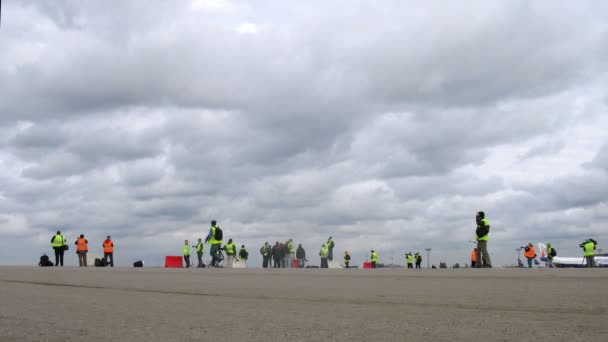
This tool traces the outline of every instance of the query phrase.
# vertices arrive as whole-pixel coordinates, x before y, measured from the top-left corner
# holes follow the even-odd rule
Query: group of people
[[[58,230],[55,235],[51,239],[51,243],[55,256],[55,261],[54,266],[64,266],[64,254],[66,250],[69,250],[68,242],[65,236]],[[82,233],[74,243],[76,246],[76,251],[78,258],[80,267],[86,267],[87,265],[88,241]],[[104,263],[112,267],[114,266],[114,260],[113,256],[114,250],[114,244],[109,234],[104,242],[103,240],[102,246],[104,253],[104,257],[103,259]],[[53,266],[53,265],[45,254],[41,257],[40,266]]]
[[[219,267],[232,268],[236,261],[241,261],[246,264],[249,255],[245,245],[241,245],[237,256],[236,246],[232,239],[229,239],[227,243],[222,246],[220,241],[220,247],[215,249],[215,257],[213,257],[208,267]],[[198,261],[197,268],[203,268],[207,266],[203,262],[204,245],[202,239],[199,237],[197,244],[190,247],[195,249]],[[186,269],[193,265],[190,263],[190,248],[188,240],[184,240],[183,255]],[[222,251],[226,253],[226,257],[224,258]],[[225,260],[224,264],[220,263]],[[210,237],[206,240],[209,241]]]
[[[298,260],[296,267],[304,267],[306,260],[306,254],[301,244],[298,245],[297,250],[294,246],[293,239],[289,239],[283,243],[277,241],[271,246],[267,241],[260,249],[260,253],[262,256],[263,261],[262,266],[264,268],[294,268],[294,260]]]
[[[210,245],[209,253],[211,260],[207,267],[221,267],[232,268],[235,261],[241,260],[245,262],[248,258],[248,251],[243,244],[237,253],[237,247],[231,238],[222,246],[223,232],[214,219],[205,240],[199,238],[196,245],[190,246],[188,240],[184,240],[183,255],[186,267],[190,267],[190,247],[194,248],[198,259],[197,267],[201,268],[206,266],[203,262],[204,243]],[[263,259],[262,268],[284,268],[305,267],[307,260],[305,251],[301,244],[294,248],[293,238],[283,243],[278,241],[272,246],[267,242],[259,249]],[[492,268],[491,260],[487,247],[489,238],[490,226],[483,210],[476,213],[476,245],[471,254],[471,266],[475,268]],[[55,254],[55,266],[63,266],[64,260],[64,252],[69,249],[67,239],[58,230],[51,240],[51,244]],[[322,268],[329,268],[329,262],[333,260],[333,251],[336,246],[331,235],[326,242],[322,244],[319,254]],[[82,233],[74,243],[80,266],[87,267],[88,241]],[[103,262],[107,265],[114,267],[114,244],[109,234],[102,244],[104,255]],[[594,256],[597,243],[592,239],[588,239],[579,245],[584,251],[588,267],[594,267]],[[414,253],[410,252],[405,254],[408,268],[421,268],[422,257],[419,252]],[[536,255],[533,244],[529,243],[526,247],[522,247],[525,251],[524,255],[528,261],[528,267],[532,267]],[[548,242],[547,247],[547,267],[553,267],[552,260],[555,255],[553,247]],[[371,249],[370,260],[373,268],[377,268],[378,253]],[[351,257],[348,251],[345,251],[343,260],[346,268],[350,267]],[[53,264],[47,259],[41,258],[40,266],[48,266]],[[225,259],[222,252],[226,253]]]
[[[416,270],[421,268],[422,259],[422,255],[418,252],[412,254],[412,252],[410,252],[405,254],[406,259],[407,263],[407,268],[411,269],[414,267],[414,263],[415,261],[415,266]]]

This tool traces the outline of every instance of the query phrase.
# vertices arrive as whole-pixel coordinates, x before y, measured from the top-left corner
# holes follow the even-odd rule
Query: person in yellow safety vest
[[[189,249],[190,247],[187,239],[184,241],[183,252],[183,256],[185,263],[185,267],[188,268],[190,267],[190,254]]]
[[[477,250],[477,254],[476,261],[477,259],[476,267],[479,268],[483,267],[488,268],[492,268],[490,257],[488,253],[487,246],[489,235],[490,226],[487,219],[485,218],[485,214],[483,211],[479,211],[476,216],[476,221],[477,225],[476,232]]]
[[[197,267],[198,268],[203,268],[204,266],[202,259],[203,253],[203,243],[201,238],[198,238],[198,240],[197,245],[193,246],[195,248],[197,255],[198,262]]]
[[[351,257],[348,251],[345,251],[344,254],[344,260],[345,268],[349,268],[349,264],[351,259]]]
[[[412,269],[413,268],[413,264],[414,258],[411,252],[404,254],[406,255],[407,263],[407,267],[408,269]]]
[[[293,268],[293,264],[294,256],[296,250],[293,246],[293,240],[289,239],[286,244],[285,263],[287,268]]]
[[[262,254],[263,258],[263,268],[269,268],[267,267],[271,266],[271,247],[268,242],[264,242],[266,243],[260,248],[260,253]]]
[[[586,261],[586,266],[589,267],[596,267],[594,258],[596,247],[597,242],[589,237],[582,245],[584,250],[584,254]]]
[[[235,261],[236,253],[236,247],[232,239],[229,239],[227,245],[226,243],[222,249],[226,252],[227,257],[226,258],[226,263],[225,268],[233,268],[233,265]]]
[[[81,234],[79,238],[76,240],[75,244],[77,247],[77,253],[79,261],[79,266],[82,267],[87,267],[87,261],[88,245],[88,241],[85,239],[84,234]]]
[[[378,254],[373,250],[371,250],[371,254],[370,261],[371,259],[372,268],[376,268],[378,266],[376,266],[378,259]]]
[[[55,267],[59,266],[63,267],[63,264],[64,252],[67,248],[67,242],[66,237],[62,235],[60,231],[58,230],[51,240],[52,247],[55,253]]]
[[[223,235],[221,228],[217,226],[215,219],[211,223],[211,227],[209,231],[208,235],[205,240],[205,242],[211,245],[210,250],[211,260],[210,267],[214,267],[219,266],[219,262],[221,261],[221,257],[220,252]]]
[[[321,250],[319,254],[320,255],[321,263],[321,268],[328,268],[328,264],[329,248],[325,244],[321,246]]]
[[[332,236],[330,236],[327,241],[326,245],[328,248],[328,252],[329,252],[328,256],[328,260],[331,261],[333,261],[333,251],[335,244]]]

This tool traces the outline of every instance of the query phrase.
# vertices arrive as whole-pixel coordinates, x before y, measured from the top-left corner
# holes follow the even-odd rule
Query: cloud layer
[[[560,4],[544,1],[471,2],[465,5],[430,2],[345,2],[292,4],[270,1],[252,3],[200,0],[167,5],[135,0],[111,5],[74,1],[55,1],[51,4],[27,1],[4,4],[0,35],[0,130],[0,236],[9,244],[0,253],[1,263],[31,263],[44,251],[50,252],[49,240],[56,229],[64,230],[70,240],[84,232],[99,253],[102,239],[110,233],[116,242],[118,261],[124,265],[141,258],[158,265],[166,254],[180,254],[183,239],[204,238],[210,219],[218,219],[228,236],[248,246],[255,261],[262,242],[294,238],[313,257],[329,234],[336,238],[338,251],[349,249],[358,263],[374,248],[383,262],[400,261],[404,252],[433,247],[433,261],[466,262],[472,245],[475,211],[485,210],[492,226],[490,249],[497,265],[514,263],[513,249],[529,241],[551,241],[561,252],[577,255],[579,240],[589,237],[608,242],[608,141],[607,90],[608,10],[603,2]]]

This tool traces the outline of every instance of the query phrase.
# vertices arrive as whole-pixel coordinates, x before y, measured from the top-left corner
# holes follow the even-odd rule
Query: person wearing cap
[[[104,256],[105,264],[110,266],[111,267],[115,266],[114,265],[113,260],[114,262],[113,255],[114,245],[110,235],[108,235],[106,239],[103,243],[102,245],[104,252]],[[110,261],[108,262],[108,257]]]
[[[67,241],[65,237],[60,233],[62,232],[58,230],[51,240],[52,247],[54,251],[55,255],[55,267],[59,266],[63,267],[64,261],[63,263],[64,257],[64,252],[67,248]]]
[[[345,251],[344,254],[344,260],[345,268],[349,268],[349,264],[351,259],[351,257],[348,251]]]

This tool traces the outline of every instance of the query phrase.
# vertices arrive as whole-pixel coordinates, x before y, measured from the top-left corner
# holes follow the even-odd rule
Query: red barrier
[[[299,268],[299,261],[298,259],[294,259],[293,262],[293,268]]]
[[[370,262],[364,262],[363,264],[363,268],[366,269],[371,269],[372,267],[372,263]]]
[[[183,267],[182,262],[182,257],[180,256],[166,256],[165,259],[165,268],[181,268]]]

